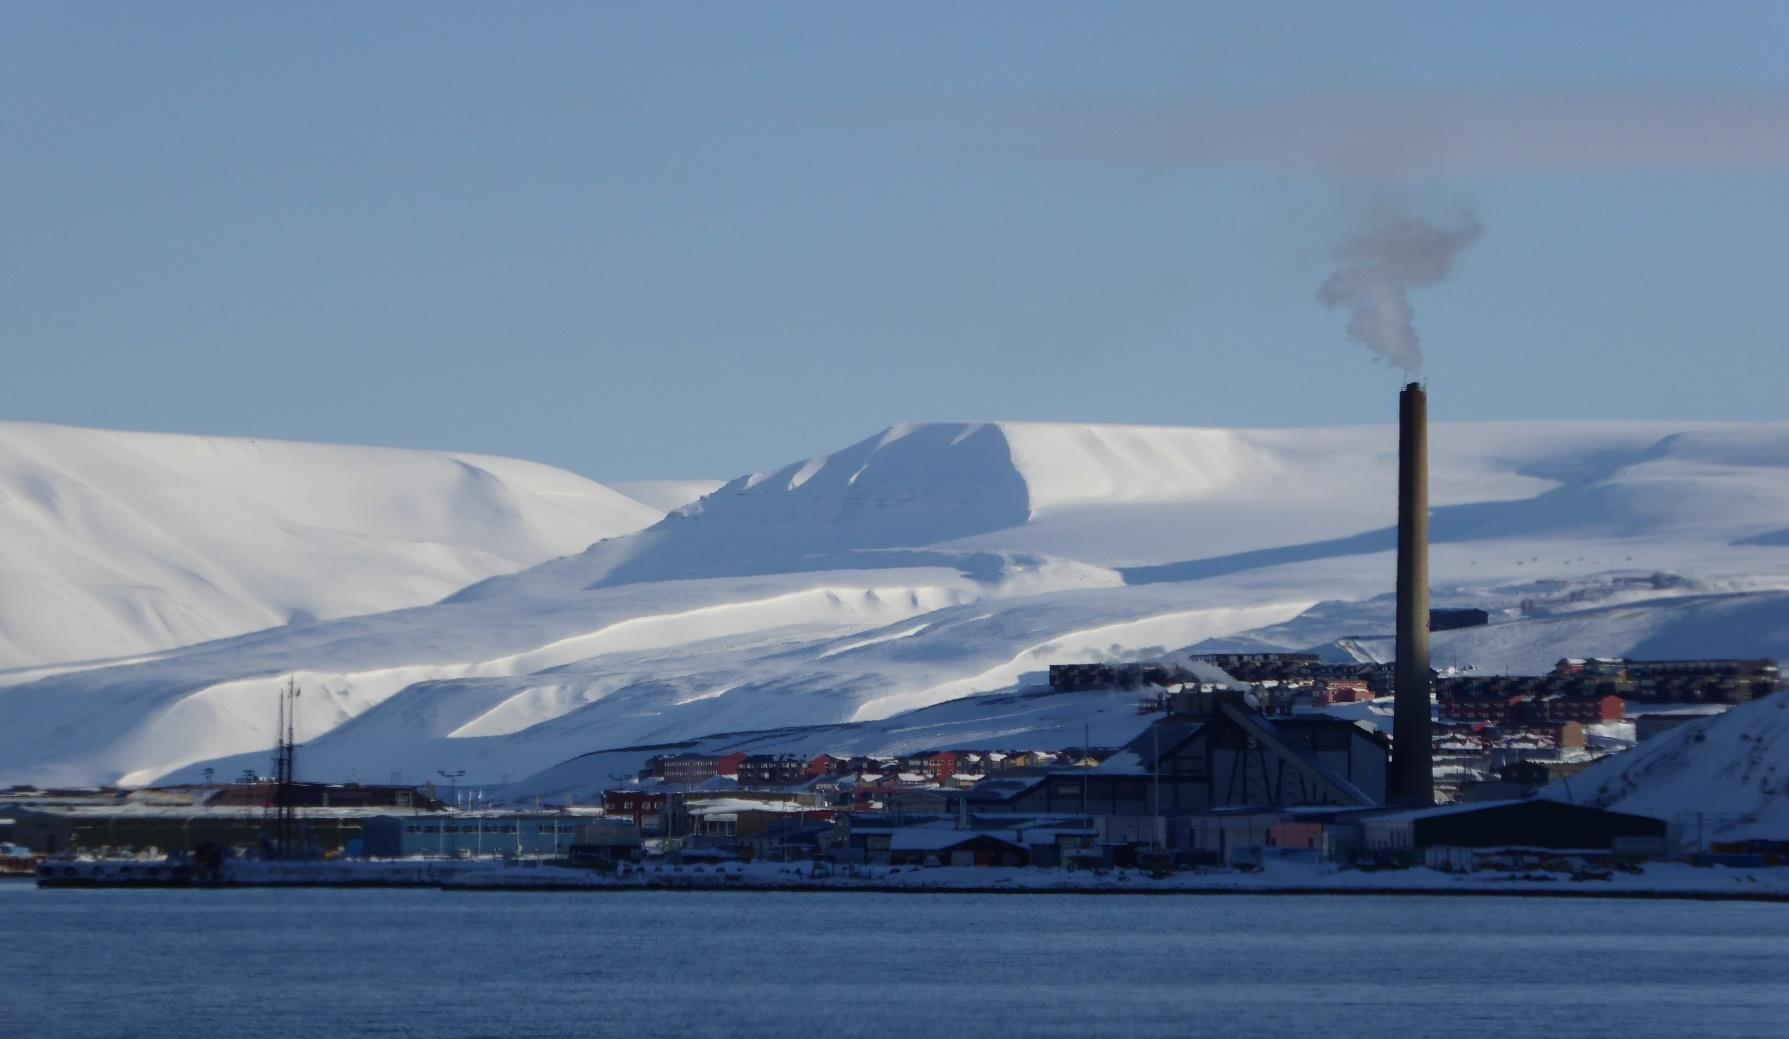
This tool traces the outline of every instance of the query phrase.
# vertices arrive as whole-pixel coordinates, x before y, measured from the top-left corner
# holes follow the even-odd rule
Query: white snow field
[[[376,612],[434,601],[478,579],[526,567],[655,522],[663,512],[567,472],[524,461],[442,453],[241,439],[135,433],[9,422],[0,424],[0,668],[10,669],[140,654],[294,622]]]
[[[648,528],[519,572],[488,578],[430,606],[274,629],[167,652],[152,660],[72,670],[0,687],[0,782],[128,782],[266,766],[276,686],[292,672],[306,688],[300,712],[303,774],[314,779],[421,780],[440,770],[467,770],[466,783],[516,781],[588,752],[795,726],[873,723],[852,744],[870,753],[916,708],[1035,683],[1049,662],[1150,657],[1188,646],[1308,649],[1364,658],[1381,652],[1392,612],[1395,428],[1236,430],[1003,423],[902,424],[840,451],[728,482]],[[1784,655],[1789,648],[1789,426],[1662,423],[1436,424],[1431,433],[1435,604],[1484,605],[1497,623],[1437,638],[1438,661],[1542,671],[1561,655],[1710,652]],[[1012,740],[1075,727],[1059,713],[985,734]]]

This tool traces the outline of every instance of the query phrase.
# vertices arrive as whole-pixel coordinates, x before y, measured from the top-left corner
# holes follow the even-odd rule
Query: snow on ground
[[[1473,667],[1480,671],[1516,674],[1541,674],[1551,671],[1559,658],[1605,656],[1647,659],[1789,656],[1789,591],[1691,596],[1678,596],[1520,618],[1478,627],[1434,634],[1431,659],[1435,667]],[[1393,638],[1383,636],[1349,642],[1366,659],[1389,661],[1395,654]]]
[[[265,767],[274,689],[289,671],[318,691],[301,705],[305,775],[326,779],[467,769],[467,783],[520,779],[591,751],[807,725],[892,724],[950,698],[1009,692],[1055,661],[1147,658],[1184,646],[1320,649],[1336,658],[1382,656],[1391,613],[1396,429],[1224,430],[985,423],[899,425],[842,450],[729,482],[646,529],[516,573],[483,580],[431,606],[271,630],[162,654],[156,660],[42,676],[0,689],[0,782],[144,781],[201,767]],[[1559,655],[1789,652],[1789,425],[1523,423],[1433,427],[1435,603],[1491,609],[1498,624],[1436,637],[1438,664],[1545,671]]]
[[[1779,693],[1682,725],[1543,791],[1544,797],[1665,819],[1688,844],[1754,839],[1789,840],[1789,693]]]
[[[279,625],[394,609],[434,601],[476,580],[533,565],[654,523],[663,513],[571,473],[524,461],[444,453],[226,438],[130,433],[5,421],[0,424],[0,669],[136,655]]]

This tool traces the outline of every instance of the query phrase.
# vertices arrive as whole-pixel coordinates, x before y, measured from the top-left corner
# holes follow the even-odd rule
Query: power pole
[[[1090,780],[1087,769],[1083,766],[1083,815],[1091,821],[1089,806],[1089,796]],[[1083,753],[1085,759],[1090,742],[1090,726],[1084,724],[1084,740]]]
[[[1153,823],[1152,846],[1159,851],[1162,847],[1162,809],[1160,801],[1160,775],[1161,765],[1160,742],[1160,720],[1151,725],[1153,744],[1153,766],[1151,770],[1152,780]]]

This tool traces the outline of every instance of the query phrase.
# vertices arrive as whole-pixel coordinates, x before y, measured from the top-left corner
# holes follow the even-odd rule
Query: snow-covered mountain
[[[264,766],[273,691],[290,672],[307,688],[300,716],[307,774],[327,778],[467,769],[469,783],[521,777],[590,751],[732,731],[881,720],[964,695],[1009,690],[1052,662],[1152,655],[1187,645],[1323,646],[1368,655],[1390,624],[1396,439],[1394,428],[1235,430],[1002,423],[900,425],[838,452],[731,481],[646,529],[519,572],[485,579],[434,605],[263,632],[187,648],[139,663],[74,671],[0,689],[0,781],[152,780],[168,773]],[[1624,654],[1666,633],[1728,632],[1732,652],[1783,654],[1789,607],[1789,426],[1640,423],[1439,424],[1432,429],[1433,571],[1437,604],[1472,603],[1494,610],[1500,623],[1457,638],[1464,658],[1473,639],[1522,669],[1542,670],[1561,654]]]
[[[663,512],[568,472],[524,461],[454,454],[257,440],[119,432],[24,423],[0,423],[0,669],[147,653],[289,623],[375,612],[434,601],[476,580],[525,567],[652,524]]]

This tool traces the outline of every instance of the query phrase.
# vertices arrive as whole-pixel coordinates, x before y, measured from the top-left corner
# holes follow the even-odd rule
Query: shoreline
[[[50,889],[416,888],[463,892],[581,892],[698,891],[806,893],[1128,895],[1418,896],[1789,902],[1789,868],[1731,869],[1667,862],[1650,864],[1643,872],[1582,879],[1559,873],[1450,873],[1424,867],[1366,872],[1312,863],[1276,862],[1259,871],[1188,871],[1157,876],[1133,870],[1056,872],[1017,867],[859,867],[855,872],[816,876],[785,863],[736,864],[725,868],[659,866],[618,875],[543,863],[519,866],[498,861],[434,861],[234,862],[217,874],[202,875],[111,860],[90,860],[40,872],[36,887]]]
[[[36,887],[43,890],[159,890],[208,891],[288,889],[324,890],[423,889],[462,893],[621,894],[648,892],[683,893],[764,893],[1043,896],[1176,897],[1233,896],[1307,897],[1464,897],[1662,901],[1789,903],[1789,893],[1770,891],[1743,891],[1518,887],[1334,886],[1056,886],[970,885],[934,886],[888,884],[842,885],[810,884],[584,884],[560,882],[524,883],[513,881],[475,884],[423,883],[366,879],[337,881],[319,880],[306,881],[251,881],[214,884],[183,884],[167,882],[122,883],[98,881],[59,882]]]
[[[1789,892],[1708,891],[1655,889],[1597,889],[1437,887],[1315,887],[1293,886],[1267,887],[1154,887],[1111,886],[1103,887],[931,886],[876,884],[857,886],[808,884],[762,885],[711,885],[621,884],[599,885],[555,884],[533,885],[514,883],[506,884],[440,884],[442,891],[471,892],[615,893],[648,891],[757,893],[766,892],[845,894],[859,893],[959,895],[1007,895],[1187,897],[1216,896],[1401,896],[1714,901],[1789,903]],[[341,886],[321,884],[314,887]]]

